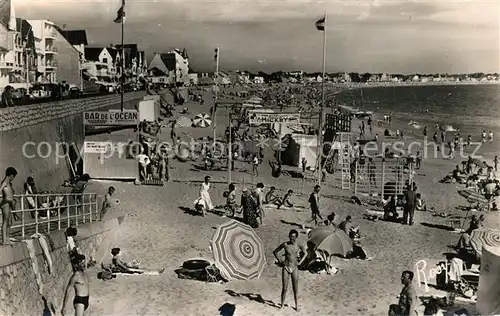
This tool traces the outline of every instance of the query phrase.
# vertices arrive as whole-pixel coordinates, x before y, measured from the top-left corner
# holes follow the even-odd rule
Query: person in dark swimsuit
[[[73,305],[75,310],[75,316],[85,316],[90,315],[89,302],[89,278],[86,272],[86,263],[85,256],[80,254],[76,256],[75,260],[75,264],[76,270],[72,276],[70,280],[66,289],[65,294],[63,306],[61,312],[62,316],[66,315],[65,311],[66,311],[69,300],[70,294],[71,289],[74,288],[75,294],[73,301]]]
[[[280,309],[284,306],[290,276],[292,280],[292,286],[295,303],[295,311],[299,311],[297,298],[298,294],[298,267],[302,265],[306,258],[307,251],[303,245],[297,243],[298,233],[296,230],[292,229],[289,233],[289,241],[283,243],[275,249],[273,253],[279,263],[282,267],[282,283],[281,302]],[[278,253],[282,250],[286,251],[284,260],[280,260]],[[299,262],[298,258],[300,251],[304,254],[301,260]]]

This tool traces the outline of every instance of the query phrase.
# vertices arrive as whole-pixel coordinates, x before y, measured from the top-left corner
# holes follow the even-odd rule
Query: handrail
[[[49,193],[45,194],[18,194],[13,197],[21,203],[16,204],[16,210],[12,211],[13,220],[20,223],[11,226],[11,237],[20,237],[24,239],[25,237],[39,232],[48,233],[55,230],[65,229],[71,226],[76,226],[90,222],[101,220],[98,197],[96,193]]]

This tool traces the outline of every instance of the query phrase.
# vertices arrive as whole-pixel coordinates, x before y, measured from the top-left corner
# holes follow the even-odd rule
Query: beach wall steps
[[[34,260],[37,260],[41,279],[43,285],[40,294],[29,253],[26,244],[22,241],[11,246],[0,246],[0,315],[6,316],[25,315],[45,315],[44,310],[51,310],[50,314],[54,315],[55,311],[59,312],[62,307],[64,292],[68,282],[72,274],[72,270],[66,246],[66,238],[63,231],[56,231],[46,236],[49,242],[50,255],[52,260],[52,274],[48,273],[47,265],[38,242],[34,242],[36,255]],[[104,222],[95,222],[79,226],[76,239],[80,252],[88,258],[95,258],[98,250],[102,251],[99,246],[105,242],[109,245],[109,240],[115,237],[121,223],[117,217]]]

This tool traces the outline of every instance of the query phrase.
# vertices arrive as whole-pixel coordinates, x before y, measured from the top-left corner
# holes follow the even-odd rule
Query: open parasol
[[[210,126],[212,122],[209,115],[205,114],[197,114],[193,120],[193,124],[196,126],[201,127],[206,127]]]
[[[331,256],[332,255],[340,255],[345,257],[347,254],[353,250],[353,246],[352,241],[347,234],[343,231],[338,229],[334,230],[329,227],[321,227],[315,229],[310,232],[308,242],[315,246],[315,250],[324,252]]]
[[[216,231],[212,239],[212,250],[216,264],[224,277],[228,280],[235,279],[246,280],[259,278],[266,264],[265,252],[263,243],[261,239],[250,226],[235,220],[232,220],[219,226]]]
[[[478,255],[481,255],[482,251],[484,245],[489,246],[495,248],[500,248],[500,230],[487,228],[482,228],[471,231],[470,241],[471,245]]]

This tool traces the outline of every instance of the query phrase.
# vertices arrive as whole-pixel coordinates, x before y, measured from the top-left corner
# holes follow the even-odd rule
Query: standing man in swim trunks
[[[89,278],[86,272],[86,264],[85,255],[77,254],[75,258],[74,266],[76,269],[67,286],[61,312],[62,316],[66,315],[65,311],[66,311],[70,295],[71,288],[74,288],[75,294],[73,301],[73,305],[75,310],[75,316],[85,316],[90,315],[89,302]]]
[[[14,191],[12,186],[12,182],[17,175],[17,170],[12,167],[7,167],[5,177],[0,186],[0,190],[2,193],[2,199],[0,202],[0,208],[2,215],[2,223],[1,227],[2,233],[2,244],[7,245],[12,243],[10,240],[10,229],[12,225],[12,213],[15,209],[16,202],[14,198]]]
[[[304,246],[297,243],[298,233],[294,228],[289,233],[289,241],[282,243],[279,247],[275,249],[273,253],[279,263],[282,267],[282,282],[281,303],[280,307],[281,309],[284,305],[290,277],[292,281],[292,288],[294,296],[295,306],[295,311],[299,311],[297,298],[298,294],[298,267],[303,263],[307,256],[304,255],[299,262],[298,257],[301,250],[305,254],[306,254],[306,250]],[[284,250],[285,254],[284,260],[280,260],[278,253],[282,250]]]

